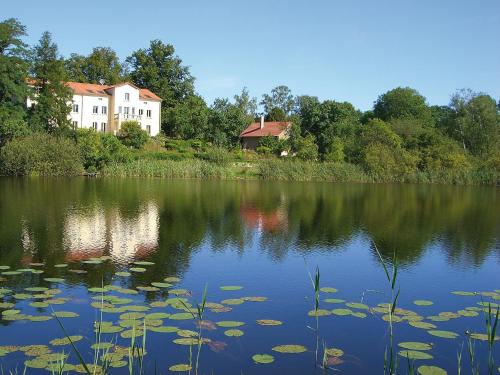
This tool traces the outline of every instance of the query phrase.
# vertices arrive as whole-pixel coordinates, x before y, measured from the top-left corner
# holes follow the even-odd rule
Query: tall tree
[[[237,103],[233,104],[227,99],[216,99],[210,109],[210,114],[208,122],[209,126],[205,135],[205,139],[213,143],[218,146],[232,148],[238,145],[239,141],[239,136],[244,129],[248,126],[251,121],[251,119]]]
[[[207,131],[209,111],[205,102],[202,98],[196,95],[192,95],[173,108],[167,109],[169,118],[169,125],[167,129],[167,134],[174,137],[184,139],[203,139]]]
[[[74,81],[92,83],[96,84],[102,82],[109,85],[117,83],[121,81],[124,75],[124,69],[115,51],[108,47],[95,47],[89,56],[84,56],[76,54],[72,54],[69,59],[65,60],[65,65],[68,72],[69,79]]]
[[[85,74],[85,70],[86,62],[87,58],[81,54],[72,53],[69,58],[65,60],[65,66],[67,73],[69,81],[88,83],[88,80]]]
[[[257,100],[255,97],[251,97],[248,90],[245,86],[242,90],[240,95],[234,95],[235,104],[242,112],[252,120],[256,117],[257,109]]]
[[[20,23],[15,19],[8,19],[0,23],[0,145],[16,136],[25,134],[27,130],[25,119],[25,106],[28,89],[26,82],[28,71],[28,65],[26,61],[27,50],[22,38],[26,33],[25,26]]]
[[[38,44],[34,47],[32,53],[33,57],[32,68],[33,83],[35,91],[35,104],[31,110],[31,125],[37,130],[43,129],[49,132],[55,131],[57,129],[64,129],[69,127],[70,123],[69,117],[72,94],[70,90],[66,85],[67,77],[63,59],[59,55],[57,45],[53,42],[50,32],[44,32]]]
[[[130,73],[131,80],[138,86],[148,88],[163,99],[162,104],[162,127],[164,131],[168,132],[172,122],[173,109],[194,95],[194,78],[191,74],[188,67],[183,65],[182,61],[175,53],[174,47],[170,44],[165,44],[159,40],[152,40],[150,44],[149,48],[135,51],[126,60],[131,72]]]
[[[272,89],[270,94],[264,94],[260,103],[264,108],[265,112],[268,114],[272,113],[273,109],[278,108],[287,116],[291,114],[295,106],[295,100],[290,89],[286,86],[282,85],[276,87]]]
[[[383,120],[384,121],[390,121],[396,119],[417,119],[422,121],[426,125],[432,125],[432,118],[430,109],[426,103],[426,99],[417,91],[408,87],[399,87],[380,95],[374,105],[374,116]]]

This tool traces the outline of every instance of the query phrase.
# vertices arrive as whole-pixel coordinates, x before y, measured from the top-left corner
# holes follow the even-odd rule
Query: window
[[[73,104],[72,109],[74,113],[78,113],[79,111],[79,105],[77,104]]]
[[[149,118],[153,117],[152,116],[152,111],[151,110],[147,110],[146,112],[146,116]]]
[[[126,102],[130,101],[130,94],[129,93],[125,93],[125,101],[128,101]]]
[[[135,107],[132,107],[132,115],[135,115]]]
[[[98,106],[93,106],[93,114],[98,114]]]
[[[93,122],[92,124],[92,128],[97,131],[98,123],[97,122]]]
[[[102,123],[101,124],[101,131],[104,132],[106,131],[106,123],[104,122]]]
[[[142,116],[144,111],[142,110],[144,109],[139,109],[139,113],[138,111],[140,117],[141,116]]]
[[[151,125],[146,125],[146,130],[149,135],[151,135]]]
[[[118,109],[120,115],[122,112],[122,106],[119,106]]]
[[[107,107],[106,106],[102,106],[102,114],[105,115],[107,114]]]
[[[74,129],[78,128],[78,121],[73,121],[72,124]]]
[[[129,109],[131,108],[127,107],[124,107],[124,114],[127,115],[129,114]]]

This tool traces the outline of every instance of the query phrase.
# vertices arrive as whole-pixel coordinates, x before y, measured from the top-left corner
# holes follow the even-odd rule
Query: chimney
[[[264,115],[261,115],[260,122],[260,129],[263,129],[264,127]]]

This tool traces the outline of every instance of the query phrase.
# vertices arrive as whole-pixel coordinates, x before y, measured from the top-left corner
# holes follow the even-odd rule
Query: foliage
[[[113,161],[127,161],[129,156],[124,147],[117,137],[108,133],[99,133],[91,129],[79,129],[76,133],[77,144],[83,161],[84,168],[89,171],[95,171],[99,170],[107,164]]]
[[[315,142],[314,138],[310,133],[304,137],[302,137],[296,141],[296,149],[295,156],[302,160],[307,160],[312,161],[317,160],[318,156],[318,147]]]
[[[192,95],[182,102],[178,104],[175,108],[172,108],[167,111],[168,122],[168,126],[166,129],[166,134],[172,136],[183,139],[193,139],[195,138],[202,139],[206,133],[209,115],[209,111],[204,100],[200,96]]]
[[[74,176],[80,174],[83,169],[82,163],[78,149],[74,142],[67,138],[57,137],[42,133],[36,133],[26,137],[15,139],[8,143],[1,149],[0,156],[0,167],[2,175],[10,175],[25,176],[29,175],[52,176]]]
[[[286,116],[290,115],[294,108],[295,104],[295,100],[290,89],[286,86],[282,85],[276,87],[272,89],[270,94],[264,94],[260,103],[264,108],[264,109],[267,114],[271,114],[272,110],[276,108],[280,110]]]
[[[36,130],[43,130],[52,132],[58,129],[68,128],[70,124],[68,117],[70,112],[70,104],[72,97],[71,91],[64,83],[67,79],[64,61],[59,57],[57,45],[52,42],[52,38],[50,33],[46,32],[42,36],[38,45],[33,48],[33,55],[32,70],[34,89],[36,93],[36,104],[31,108],[30,125]]]
[[[236,104],[231,104],[228,99],[216,99],[210,109],[210,112],[208,120],[209,126],[206,130],[204,137],[204,139],[220,147],[233,148],[239,145],[239,136],[244,129],[249,125],[249,116]]]
[[[240,95],[234,95],[235,106],[247,116],[247,121],[248,123],[252,122],[255,117],[257,117],[257,100],[255,97],[251,97],[248,90],[245,86],[242,90]]]
[[[426,124],[431,125],[431,112],[426,103],[426,99],[416,90],[408,87],[399,87],[385,93],[380,96],[375,103],[373,112],[375,117],[385,121],[389,121],[394,119],[407,118],[412,118],[424,121]]]
[[[122,143],[126,146],[131,147],[138,149],[142,148],[146,144],[149,139],[149,136],[146,131],[143,130],[138,122],[134,121],[125,121],[121,123],[121,127],[118,134],[118,137]]]
[[[218,147],[213,147],[215,148],[209,148],[205,153],[201,154],[201,158],[210,162],[220,165],[226,165],[230,160],[230,156],[226,149]]]
[[[65,66],[67,70],[69,79],[78,82],[84,82],[97,84],[101,83],[109,85],[117,83],[121,81],[124,75],[123,73],[124,69],[115,51],[108,47],[97,47],[92,50],[89,56],[84,56],[76,54],[71,54],[70,58],[65,61]]]

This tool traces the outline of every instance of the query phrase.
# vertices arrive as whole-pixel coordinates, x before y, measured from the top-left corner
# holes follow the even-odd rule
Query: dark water
[[[432,343],[431,359],[414,361],[416,365],[435,365],[446,369],[449,374],[457,373],[457,352],[467,340],[466,331],[485,333],[483,311],[474,317],[456,317],[447,321],[430,321],[427,317],[443,312],[456,312],[467,307],[479,307],[478,302],[500,303],[500,189],[493,188],[434,186],[184,181],[126,179],[108,180],[42,180],[0,179],[0,266],[10,266],[9,271],[20,269],[39,269],[45,273],[22,272],[18,275],[1,275],[0,287],[12,292],[0,292],[0,303],[12,303],[28,318],[12,320],[0,316],[0,362],[5,370],[22,370],[27,357],[19,350],[3,355],[1,346],[47,345],[54,352],[70,352],[72,348],[49,345],[50,339],[65,337],[56,319],[35,323],[29,316],[50,316],[52,310],[77,312],[79,317],[61,319],[69,334],[86,336],[76,345],[92,363],[93,323],[100,315],[90,304],[99,293],[89,293],[87,288],[113,285],[134,290],[173,275],[182,279],[174,288],[187,289],[189,302],[199,301],[206,284],[210,303],[247,296],[267,296],[266,302],[245,302],[226,312],[207,311],[205,319],[214,322],[229,320],[244,322],[242,337],[225,337],[223,328],[202,331],[213,345],[203,345],[200,360],[200,374],[321,374],[324,370],[314,367],[315,319],[307,315],[314,307],[314,292],[306,270],[320,266],[322,286],[338,288],[338,293],[321,293],[320,309],[349,308],[342,304],[324,303],[326,297],[365,303],[371,308],[390,299],[388,284],[372,243],[376,243],[384,258],[389,262],[396,251],[399,266],[398,285],[401,289],[398,305],[422,316],[440,330],[452,331],[459,335],[455,340],[437,337],[404,321],[394,324],[395,342],[412,341]],[[376,311],[351,309],[368,314],[366,318],[332,315],[319,318],[321,345],[343,349],[344,355],[334,362],[329,373],[362,374],[383,373],[385,349],[389,342],[388,325]],[[167,373],[170,365],[189,362],[189,347],[173,344],[178,334],[147,331],[145,364],[146,373]],[[65,303],[41,307],[29,306],[35,299],[16,299],[12,295],[34,286],[59,288]],[[168,288],[126,296],[114,291],[105,293],[133,299],[128,305],[144,305],[168,299]],[[146,272],[124,277],[113,275],[118,271],[127,271],[133,261],[150,261]],[[271,351],[275,345],[301,344],[309,350],[300,354],[284,354]],[[486,373],[487,346],[485,341],[474,340],[481,373]],[[164,320],[163,325],[196,330],[193,320]],[[275,361],[270,364],[255,364],[251,356],[258,354],[273,354]],[[284,322],[279,326],[259,326],[256,319],[274,319]],[[106,339],[127,347],[131,340],[108,334]],[[180,312],[169,307],[153,307],[145,313]],[[469,361],[464,347],[461,373],[470,373]],[[459,296],[451,291],[492,292],[485,295]],[[118,323],[120,313],[105,313],[103,320]],[[81,261],[102,257],[111,257],[100,264],[86,264]],[[418,299],[434,301],[432,306],[417,306],[412,302]],[[400,373],[407,373],[407,359],[399,357]],[[236,291],[219,290],[222,285],[236,285],[244,288]],[[500,365],[500,349],[497,342],[495,369]],[[126,367],[111,370],[115,374],[129,373]],[[43,278],[63,278],[65,282],[48,282]],[[47,373],[46,370],[28,369],[28,374]],[[78,364],[76,356],[72,353],[68,363]],[[83,275],[69,271],[76,269],[89,271]],[[65,268],[53,267],[60,263],[69,265]]]

